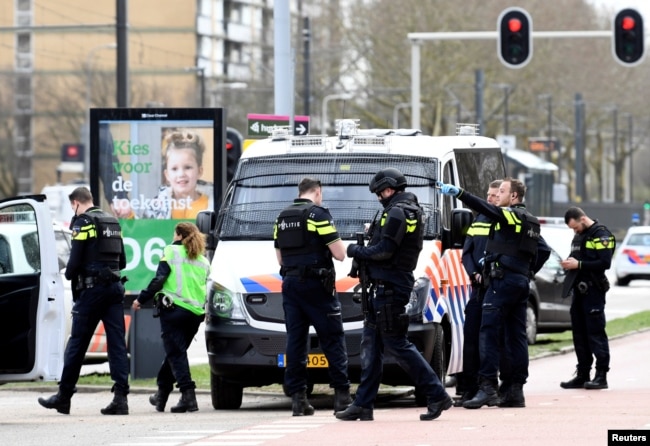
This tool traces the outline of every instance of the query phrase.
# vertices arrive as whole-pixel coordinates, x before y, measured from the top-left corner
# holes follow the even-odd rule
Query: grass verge
[[[538,339],[536,344],[529,346],[529,354],[531,358],[560,351],[565,348],[572,346],[572,335],[570,331],[538,335]],[[607,323],[607,335],[611,338],[650,328],[650,311],[644,311],[627,317],[613,320]],[[191,365],[191,374],[199,389],[210,389],[210,370],[208,364]],[[93,374],[80,377],[78,385],[111,386],[112,382],[109,374]],[[130,385],[134,387],[156,387],[155,377],[150,379],[135,379],[130,381]],[[52,385],[52,383],[6,383],[6,388],[37,384]],[[278,385],[268,386],[275,390],[282,388]]]

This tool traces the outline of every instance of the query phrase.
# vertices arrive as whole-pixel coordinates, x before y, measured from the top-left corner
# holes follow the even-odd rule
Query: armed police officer
[[[529,292],[529,280],[539,270],[550,254],[550,249],[541,236],[539,221],[527,211],[523,201],[526,189],[524,184],[517,179],[505,178],[499,188],[498,204],[494,205],[453,185],[438,183],[442,193],[456,197],[474,210],[487,216],[492,222],[486,248],[484,279],[489,280],[483,302],[479,341],[480,366],[479,371],[479,389],[473,399],[463,402],[463,407],[474,410],[483,406],[525,407],[523,385],[527,382],[529,361],[526,331],[526,311]],[[500,355],[501,332],[504,340],[503,354],[508,365],[508,382],[503,384],[504,393],[500,400],[497,390]]]
[[[388,168],[379,171],[370,182],[369,188],[371,193],[375,194],[385,209],[379,220],[374,222],[370,241],[367,247],[356,244],[348,245],[347,255],[354,258],[356,262],[366,265],[371,285],[371,297],[367,303],[361,346],[361,379],[353,404],[343,411],[335,413],[337,418],[343,420],[373,420],[374,403],[381,381],[384,353],[394,356],[416,385],[427,397],[428,412],[420,415],[420,420],[432,420],[438,418],[444,410],[449,409],[453,403],[436,374],[418,350],[407,338],[409,320],[405,308],[414,285],[414,271],[423,243],[423,214],[415,194],[405,191],[407,184],[405,176],[396,168]]]
[[[575,233],[571,246],[570,256],[560,264],[569,271],[565,280],[563,295],[573,295],[570,311],[572,326],[573,342],[578,363],[575,378],[561,383],[561,387],[567,389],[579,388],[592,389],[607,389],[608,385],[606,377],[609,370],[610,356],[608,338],[605,330],[606,320],[604,312],[606,296],[610,284],[604,272],[610,267],[615,245],[615,238],[605,226],[588,217],[580,207],[570,207],[565,214],[565,222]],[[594,380],[589,379],[594,356],[596,360]]]
[[[309,325],[313,326],[318,336],[320,345],[329,363],[330,387],[335,388],[334,411],[345,409],[351,401],[349,388],[347,351],[345,343],[341,307],[335,288],[335,273],[332,257],[340,261],[345,260],[345,246],[339,236],[329,211],[322,206],[322,187],[319,180],[312,178],[303,178],[298,185],[299,197],[277,217],[274,227],[274,236],[277,259],[281,267],[283,304],[287,334],[286,365],[284,381],[285,391],[292,397],[292,416],[313,415],[314,411],[306,396]]]
[[[38,398],[39,403],[46,408],[55,409],[60,413],[69,414],[71,401],[87,349],[99,322],[103,322],[106,335],[110,373],[114,383],[112,390],[114,397],[112,402],[100,412],[105,415],[128,415],[127,395],[129,391],[128,377],[129,365],[126,346],[123,302],[125,290],[119,271],[127,266],[120,224],[116,218],[95,206],[90,191],[84,187],[78,187],[68,196],[75,215],[70,227],[72,231],[71,252],[64,276],[72,282],[74,305],[72,311],[72,325],[71,334],[66,347],[63,370],[58,393],[46,399]]]

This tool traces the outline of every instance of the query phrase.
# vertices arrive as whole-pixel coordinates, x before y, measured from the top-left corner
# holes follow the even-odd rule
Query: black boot
[[[481,378],[481,380],[477,394],[470,400],[463,403],[463,407],[469,409],[477,409],[485,405],[489,407],[496,406],[499,402],[496,383],[489,379]]]
[[[597,370],[593,380],[585,382],[583,387],[586,389],[607,389],[608,385],[606,377],[608,372],[601,370]]]
[[[159,388],[157,392],[149,397],[149,401],[151,405],[155,406],[157,412],[164,412],[165,406],[169,396],[172,390],[164,390]]]
[[[564,382],[561,382],[560,386],[565,389],[576,389],[580,388],[580,389],[584,388],[584,384],[590,380],[589,371],[576,370],[575,375],[572,379]]]
[[[350,393],[349,388],[342,389],[335,389],[334,402],[334,412],[342,411],[346,409],[352,403],[352,399]]]
[[[127,397],[125,393],[119,391],[115,391],[113,401],[106,407],[101,409],[101,413],[105,415],[127,415],[129,414]]]
[[[476,394],[478,390],[477,388],[463,392],[460,398],[455,400],[454,403],[454,407],[462,407],[465,402],[470,400],[473,399]]]
[[[429,403],[427,407],[428,409],[427,413],[420,415],[420,420],[433,420],[439,417],[444,410],[447,410],[453,406],[453,402],[452,398],[446,395],[446,397],[439,401],[431,403]]]
[[[50,409],[56,409],[58,413],[66,414],[70,414],[71,397],[63,394],[59,391],[58,393],[46,399],[41,397],[38,398],[39,404],[44,407]]]
[[[362,421],[370,421],[374,420],[373,413],[373,408],[363,408],[359,406],[352,404],[343,411],[336,412],[335,415],[337,419],[348,421],[354,421],[358,419]]]
[[[304,390],[292,394],[292,406],[293,416],[302,416],[306,415],[308,416],[314,414],[314,409],[309,402],[306,395],[306,391]]]
[[[506,390],[500,397],[500,401],[497,407],[512,407],[521,408],[525,407],[525,398],[523,392],[523,385],[519,383],[513,383],[508,386]]]
[[[198,411],[198,405],[195,393],[195,389],[187,389],[181,391],[181,397],[177,405],[172,407],[171,410],[172,413],[178,413],[191,412]]]

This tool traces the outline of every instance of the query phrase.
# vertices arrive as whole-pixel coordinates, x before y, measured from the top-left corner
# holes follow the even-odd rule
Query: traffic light
[[[77,162],[84,163],[84,156],[85,148],[83,144],[72,144],[64,143],[61,147],[61,162]]]
[[[650,211],[650,201],[646,200],[643,205],[644,212],[645,211]]]
[[[234,175],[238,164],[240,156],[241,158],[243,141],[242,135],[235,129],[228,127],[226,136],[227,164],[227,183],[229,183]]]
[[[526,65],[531,59],[533,50],[532,39],[532,20],[529,14],[524,9],[512,7],[505,10],[500,14],[497,24],[498,38],[497,49],[498,55],[502,63],[508,67],[513,68],[520,68]]]
[[[620,11],[616,14],[613,24],[613,50],[615,58],[622,64],[626,66],[633,66],[639,64],[642,60],[644,56],[644,39],[643,18],[639,12],[633,9],[628,8]]]

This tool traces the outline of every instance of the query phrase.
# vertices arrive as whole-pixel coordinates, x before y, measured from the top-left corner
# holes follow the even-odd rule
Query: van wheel
[[[241,407],[243,395],[243,388],[241,385],[229,382],[222,377],[211,372],[210,384],[211,388],[211,396],[213,408],[217,410],[227,410],[238,409]]]
[[[527,303],[526,316],[526,331],[527,341],[530,346],[536,343],[537,327],[537,319],[535,311],[533,305],[530,301]]]
[[[433,324],[434,330],[433,350],[430,365],[440,380],[443,386],[446,379],[446,370],[445,337],[443,328],[441,324]],[[427,407],[427,397],[421,390],[416,387],[414,394],[417,406],[422,407]]]

